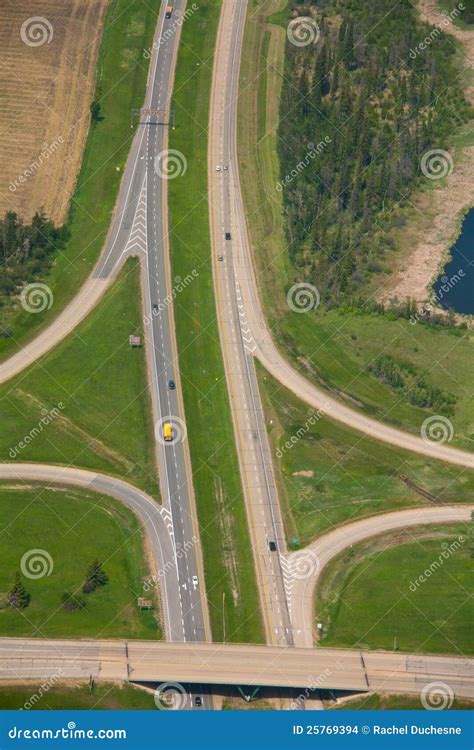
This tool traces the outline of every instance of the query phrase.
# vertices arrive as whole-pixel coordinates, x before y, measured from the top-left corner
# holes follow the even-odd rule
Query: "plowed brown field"
[[[41,206],[56,223],[64,221],[79,169],[90,120],[90,106],[94,94],[96,65],[104,16],[109,0],[0,0],[0,216],[8,209],[16,211],[25,218],[29,218]]]

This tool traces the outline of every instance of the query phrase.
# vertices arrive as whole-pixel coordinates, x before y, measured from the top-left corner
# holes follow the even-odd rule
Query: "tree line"
[[[298,278],[313,283],[329,306],[367,295],[367,283],[372,275],[385,270],[387,254],[394,248],[388,230],[402,221],[397,208],[405,204],[421,175],[421,158],[432,148],[446,149],[452,132],[470,119],[471,112],[458,81],[454,60],[455,49],[451,39],[442,33],[422,51],[413,55],[432,28],[420,23],[410,0],[334,0],[330,4],[322,0],[314,0],[302,6],[294,4],[292,16],[310,14],[317,20],[321,33],[317,43],[301,46],[287,42],[284,80],[280,108],[279,149],[282,183],[287,175],[297,173],[283,188],[285,223],[290,255]],[[307,159],[312,147],[326,139],[326,146],[313,158]],[[306,165],[303,170],[293,170],[300,161]]]
[[[18,294],[24,285],[45,277],[53,262],[55,254],[64,247],[68,237],[68,232],[64,227],[58,228],[46,216],[42,210],[35,213],[30,223],[24,222],[14,211],[8,211],[0,222],[0,261],[1,265],[0,282],[0,306],[5,305],[9,298]]]

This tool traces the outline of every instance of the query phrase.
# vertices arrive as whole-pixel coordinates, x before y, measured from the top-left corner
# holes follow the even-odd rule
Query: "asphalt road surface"
[[[283,566],[285,561],[286,545],[270,451],[253,360],[254,343],[246,322],[240,292],[235,280],[234,259],[240,252],[241,239],[235,210],[236,172],[235,132],[239,66],[246,10],[246,4],[240,0],[228,0],[223,5],[215,53],[209,127],[209,203],[215,292],[220,335],[243,487],[251,536],[251,541],[268,643],[274,645],[292,645],[294,640],[288,607]]]

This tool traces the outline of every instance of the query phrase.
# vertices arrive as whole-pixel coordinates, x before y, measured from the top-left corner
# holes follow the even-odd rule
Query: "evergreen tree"
[[[10,607],[17,609],[23,609],[28,606],[31,598],[27,592],[22,582],[21,577],[19,572],[16,572],[14,582],[10,590],[7,595],[7,602]]]
[[[99,587],[106,585],[108,582],[108,577],[101,564],[96,558],[88,567],[86,571],[85,581],[82,589],[83,593],[91,593]]]

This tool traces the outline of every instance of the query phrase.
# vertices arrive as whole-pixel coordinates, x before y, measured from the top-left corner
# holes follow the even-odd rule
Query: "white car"
[[[192,583],[195,590],[197,588],[199,583],[198,578],[195,574],[193,577],[192,575]]]
[[[216,172],[220,172],[222,169],[223,168],[219,165],[217,165],[216,168]]]

